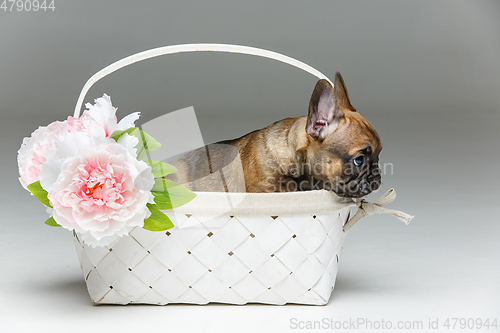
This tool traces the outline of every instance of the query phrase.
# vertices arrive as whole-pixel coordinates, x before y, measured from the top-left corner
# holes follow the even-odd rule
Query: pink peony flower
[[[93,246],[105,246],[122,236],[129,233],[135,226],[143,227],[144,219],[150,217],[150,212],[146,206],[147,202],[154,203],[150,190],[155,182],[149,166],[145,163],[136,159],[134,146],[138,139],[125,134],[121,139],[121,144],[109,139],[97,146],[82,144],[76,155],[63,159],[58,163],[47,164],[42,170],[43,185],[48,191],[48,197],[53,207],[53,216],[56,222],[65,228],[78,232],[82,240]],[[134,184],[141,184],[140,189]]]
[[[32,133],[31,137],[23,139],[23,142],[18,152],[18,165],[20,177],[19,179],[23,187],[26,189],[28,185],[39,180],[40,169],[42,164],[55,156],[56,150],[54,141],[56,136],[68,132],[67,121],[62,122],[56,121],[44,127],[40,127]],[[73,125],[71,126],[77,126],[78,120],[70,116],[68,119]]]
[[[45,127],[40,127],[32,134],[30,138],[24,138],[22,145],[18,152],[18,164],[21,183],[26,190],[28,185],[39,180],[39,176],[42,164],[54,158],[56,154],[56,147],[55,142],[56,138],[62,138],[68,134],[78,132],[86,133],[89,137],[98,138],[110,137],[115,130],[125,130],[135,126],[134,122],[140,117],[138,112],[133,113],[125,117],[118,123],[115,114],[117,109],[113,107],[109,96],[104,93],[103,97],[96,99],[94,105],[87,103],[87,109],[80,118],[69,117],[66,121],[60,122],[56,121]]]

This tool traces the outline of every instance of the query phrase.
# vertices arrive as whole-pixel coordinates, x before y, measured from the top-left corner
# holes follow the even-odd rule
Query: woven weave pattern
[[[255,303],[278,304],[292,303],[322,305],[328,302],[335,283],[339,260],[345,237],[342,228],[348,217],[349,207],[329,214],[290,216],[229,216],[207,217],[195,215],[167,214],[177,227],[166,232],[153,232],[138,228],[134,229],[129,236],[123,237],[108,248],[101,247],[91,248],[74,236],[77,252],[90,296],[94,304],[125,304],[132,303],[155,304],[181,303],[204,304],[211,302],[236,304]]]

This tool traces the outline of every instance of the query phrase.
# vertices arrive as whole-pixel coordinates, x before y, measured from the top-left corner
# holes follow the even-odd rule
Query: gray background
[[[342,320],[365,318],[375,321],[422,321],[426,329],[430,318],[442,325],[447,317],[492,319],[500,315],[500,234],[498,202],[500,74],[500,3],[496,1],[224,1],[137,1],[56,1],[56,12],[0,12],[0,145],[2,154],[0,203],[2,211],[0,241],[0,330],[7,333],[37,328],[42,331],[138,331],[190,331],[289,331],[291,317],[301,321],[329,319]],[[395,187],[399,197],[389,206],[416,215],[409,227],[389,216],[371,216],[349,231],[332,300],[324,307],[292,306],[165,306],[93,307],[89,301],[69,231],[45,227],[43,207],[17,183],[16,153],[23,139],[39,126],[71,116],[81,87],[90,76],[108,64],[134,53],[159,46],[197,42],[233,43],[270,49],[299,59],[333,78],[335,71],[343,73],[354,107],[377,127],[384,145],[380,162],[394,164],[394,174],[385,176],[382,191]],[[122,116],[134,111],[143,111],[142,121],[193,105],[206,143],[237,137],[284,117],[305,115],[315,78],[306,73],[275,61],[242,55],[200,53],[169,56],[134,65],[99,82],[87,95],[87,102],[107,92]],[[374,201],[382,192],[368,196]]]

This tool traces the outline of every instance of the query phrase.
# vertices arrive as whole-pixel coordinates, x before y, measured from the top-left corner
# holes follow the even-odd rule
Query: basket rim
[[[215,192],[195,192],[197,195],[192,201],[180,207],[169,210],[162,210],[166,213],[181,214],[195,214],[203,216],[217,216],[222,215],[245,216],[261,216],[265,215],[272,216],[311,215],[329,213],[340,210],[344,208],[355,206],[356,202],[353,199],[340,197],[332,191],[322,190],[311,190],[313,191],[293,192],[261,193],[237,193]]]

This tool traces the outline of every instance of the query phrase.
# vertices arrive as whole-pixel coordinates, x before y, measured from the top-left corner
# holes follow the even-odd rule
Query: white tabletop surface
[[[14,168],[7,171],[11,179],[5,180],[11,195],[2,194],[3,221],[0,237],[0,260],[3,272],[0,276],[0,327],[2,332],[25,332],[36,326],[40,331],[65,332],[69,330],[80,332],[108,332],[113,331],[132,332],[147,328],[153,332],[195,332],[206,331],[229,332],[278,332],[292,330],[319,321],[323,328],[347,323],[359,331],[370,331],[369,320],[375,326],[390,321],[393,328],[401,322],[405,325],[420,325],[429,330],[429,321],[437,321],[442,331],[447,318],[488,319],[500,319],[500,226],[497,208],[499,195],[482,186],[488,195],[480,195],[472,185],[459,190],[454,179],[434,170],[447,167],[434,155],[426,156],[426,152],[417,152],[415,156],[396,157],[398,153],[405,154],[405,145],[411,146],[410,140],[403,137],[388,155],[394,158],[399,171],[384,180],[383,192],[390,186],[396,188],[399,197],[387,207],[403,210],[416,216],[409,226],[388,215],[375,215],[364,219],[349,231],[340,263],[335,289],[327,306],[210,305],[206,306],[182,305],[152,306],[93,306],[88,296],[70,232],[59,228],[51,228],[43,224],[45,213],[41,205],[18,185]],[[474,158],[454,169],[465,172],[473,166]],[[432,165],[418,160],[423,158],[437,161]],[[367,197],[374,201],[382,192]],[[8,148],[13,156],[17,145]],[[417,123],[425,117],[415,117],[413,123]]]

